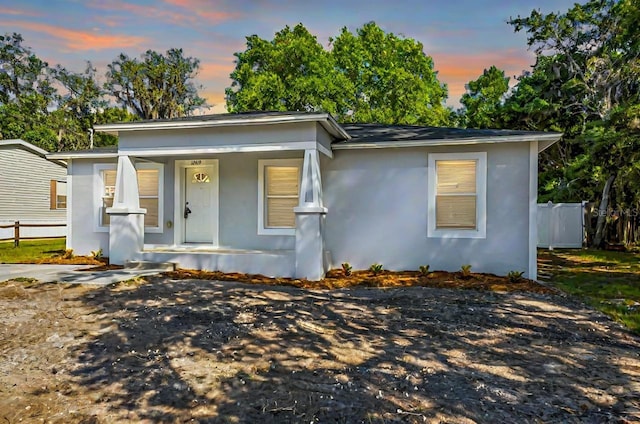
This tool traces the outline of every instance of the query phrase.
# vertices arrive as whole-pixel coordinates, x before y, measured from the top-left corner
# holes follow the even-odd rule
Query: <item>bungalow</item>
[[[328,113],[260,112],[216,115],[99,125],[94,129],[120,136],[118,148],[57,153],[47,157],[68,162],[68,247],[81,255],[100,248],[116,265],[129,261],[177,262],[181,267],[318,279],[329,269],[347,261],[357,270],[379,262],[387,269],[415,269],[427,263],[434,269],[455,270],[468,263],[477,271],[504,274],[512,270],[523,271],[530,278],[536,278],[536,231],[538,153],[558,140],[562,134],[523,131],[481,130],[366,124],[338,124]]]

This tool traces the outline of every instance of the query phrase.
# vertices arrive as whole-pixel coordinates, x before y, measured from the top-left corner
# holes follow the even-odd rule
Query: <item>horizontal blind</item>
[[[291,228],[295,227],[295,215],[292,209],[298,205],[300,173],[299,167],[285,166],[267,166],[265,170],[266,209],[265,213],[266,227],[280,227]]]
[[[147,227],[158,227],[158,198],[140,198],[140,207],[148,210],[144,216],[144,225]]]
[[[138,170],[137,173],[139,192],[139,196],[158,196],[158,170]]]
[[[476,193],[476,160],[449,160],[447,161],[436,161],[437,177],[437,185],[436,190],[439,195],[446,194],[467,194]]]
[[[476,229],[476,195],[445,196],[436,196],[436,228],[451,228]]]

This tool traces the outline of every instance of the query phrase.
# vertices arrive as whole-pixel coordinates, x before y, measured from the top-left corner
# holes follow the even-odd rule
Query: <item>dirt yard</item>
[[[418,287],[317,290],[159,277],[102,288],[11,281],[0,284],[0,422],[104,423],[123,422],[198,422],[249,423],[288,422],[321,423],[430,422],[438,423],[503,422],[640,422],[640,341],[607,318],[567,298],[552,294],[510,293]]]

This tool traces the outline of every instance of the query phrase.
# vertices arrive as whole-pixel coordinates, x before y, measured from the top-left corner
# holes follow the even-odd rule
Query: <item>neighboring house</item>
[[[558,140],[561,134],[517,131],[477,130],[378,125],[339,125],[328,113],[274,112],[218,115],[101,125],[94,129],[120,136],[118,149],[55,153],[48,158],[68,161],[69,225],[68,247],[81,254],[100,248],[118,265],[127,260],[176,261],[181,267],[320,279],[328,269],[349,261],[358,270],[377,262],[392,270],[416,269],[426,263],[433,269],[458,270],[462,264],[471,264],[474,271],[505,274],[514,269],[536,278],[536,230],[538,153]]]
[[[26,224],[39,224],[43,223],[60,224],[66,224],[66,165],[64,161],[56,160],[50,161],[45,158],[48,152],[25,141],[18,139],[12,140],[0,140],[0,226],[19,221]],[[52,228],[27,228],[21,229],[21,234],[26,237],[33,236],[63,236],[67,233],[65,227],[54,227]],[[13,236],[13,229],[0,229],[0,239]]]

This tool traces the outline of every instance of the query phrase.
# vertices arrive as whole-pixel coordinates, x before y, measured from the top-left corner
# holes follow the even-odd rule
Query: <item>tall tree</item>
[[[463,119],[465,126],[473,128],[498,128],[500,125],[499,120],[502,113],[502,106],[509,89],[509,77],[505,77],[505,72],[494,66],[490,66],[489,70],[485,69],[478,79],[471,81],[467,84],[466,91],[462,96],[460,102],[464,106]]]
[[[236,67],[231,74],[232,84],[226,90],[228,111],[235,112],[262,110],[297,111],[324,111],[341,116],[346,113],[349,103],[348,99],[353,90],[344,75],[337,71],[330,55],[317,40],[301,23],[291,29],[287,26],[275,34],[274,40],[268,41],[254,35],[247,37],[247,47],[245,51],[235,53]]]
[[[331,39],[332,47],[331,53],[338,68],[353,84],[355,91],[351,97],[350,114],[344,118],[349,121],[360,122],[374,122],[390,124],[412,124],[443,125],[449,123],[451,111],[443,105],[448,95],[446,86],[438,81],[431,57],[426,55],[422,44],[413,39],[401,37],[384,31],[372,21],[352,33],[344,28],[336,38]]]
[[[640,4],[632,0],[591,0],[582,5],[576,4],[565,13],[543,14],[535,10],[527,17],[519,17],[510,21],[516,31],[525,30],[528,34],[528,43],[538,55],[533,73],[522,78],[512,99],[507,100],[508,111],[512,112],[510,118],[512,123],[523,123],[521,111],[527,110],[526,102],[536,105],[536,117],[549,126],[554,125],[565,132],[565,140],[555,152],[561,152],[554,165],[557,173],[540,172],[542,177],[554,174],[556,183],[550,180],[541,182],[541,186],[550,188],[562,200],[576,200],[601,191],[601,208],[611,199],[611,204],[619,207],[624,196],[625,179],[621,175],[637,166],[638,157],[623,145],[637,146],[638,130],[619,123],[634,121],[621,120],[620,116],[630,116],[640,102],[640,26],[633,24],[640,15]],[[603,236],[606,219],[599,219],[596,233]],[[632,202],[640,206],[640,196],[636,195]],[[562,198],[562,194],[571,195],[573,199]]]
[[[328,52],[301,23],[291,30],[288,26],[276,34],[271,42],[254,35],[247,37],[246,51],[236,53],[236,69],[231,73],[232,85],[226,90],[228,111],[278,110],[324,111],[332,113],[341,121],[375,122],[393,124],[426,124],[437,125],[448,123],[451,113],[443,104],[447,94],[446,86],[439,82],[430,57],[424,54],[422,45],[414,40],[402,38],[384,31],[372,22],[365,25],[354,34],[345,29],[335,38],[329,39],[333,47]]]
[[[143,119],[167,119],[190,115],[195,111],[206,106],[205,100],[198,95],[199,87],[194,80],[199,69],[199,59],[184,56],[182,49],[170,49],[164,54],[149,50],[141,56],[141,60],[129,57],[125,54],[120,54],[112,63],[108,65],[107,80],[104,87],[122,106],[130,108],[136,115]]]

